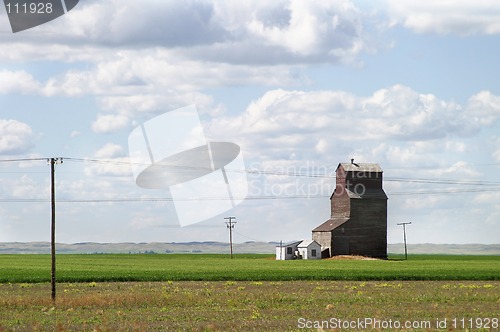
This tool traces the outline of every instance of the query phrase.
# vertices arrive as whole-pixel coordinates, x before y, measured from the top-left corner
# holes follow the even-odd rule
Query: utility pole
[[[226,217],[223,219],[228,220],[230,220],[225,222],[228,229],[229,229],[230,241],[230,257],[231,259],[233,258],[233,254],[232,237],[232,231],[236,222],[237,221],[232,221],[236,218],[234,217]]]
[[[52,264],[51,269],[51,284],[52,290],[51,295],[52,301],[56,302],[55,301],[56,297],[56,268],[55,245],[55,218],[56,214],[55,205],[55,164],[63,164],[63,158],[51,158],[47,160],[51,167],[51,210],[52,214],[51,225],[51,260]]]
[[[404,235],[404,239],[405,255],[405,260],[407,260],[407,250],[406,233],[406,225],[412,224],[410,223],[412,222],[408,222],[404,223],[399,223],[396,225],[402,225],[403,227]]]

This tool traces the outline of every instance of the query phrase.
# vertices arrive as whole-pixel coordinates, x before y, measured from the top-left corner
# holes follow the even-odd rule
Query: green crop
[[[236,255],[231,260],[228,255],[194,254],[132,255],[127,254],[73,255],[62,254],[57,256],[57,273],[56,277],[58,282],[142,281],[224,281],[228,280],[239,281],[336,280],[500,280],[500,256],[457,256],[435,255],[411,255],[407,261],[402,260],[400,256],[395,256],[388,260],[317,260],[277,261],[270,255]],[[50,281],[50,255],[0,255],[0,283],[38,283]]]

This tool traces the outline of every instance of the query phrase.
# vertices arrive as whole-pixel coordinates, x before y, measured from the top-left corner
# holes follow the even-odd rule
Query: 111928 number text
[[[27,13],[34,14],[50,14],[53,12],[53,8],[52,3],[48,2],[49,3],[33,3],[25,4],[27,3],[21,4],[17,3],[13,4],[9,3],[6,4],[7,12],[9,14],[29,14]]]

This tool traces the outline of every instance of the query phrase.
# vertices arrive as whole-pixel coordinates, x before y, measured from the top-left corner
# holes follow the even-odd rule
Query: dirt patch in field
[[[339,255],[328,258],[326,259],[329,260],[380,260],[376,258],[362,256],[354,255]]]

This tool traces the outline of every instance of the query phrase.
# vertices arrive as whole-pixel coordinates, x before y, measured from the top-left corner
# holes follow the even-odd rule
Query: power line
[[[484,182],[486,181],[474,181],[454,180],[450,180],[444,179],[440,180],[432,179],[423,179],[413,178],[415,179],[407,178],[384,178],[383,181],[394,182],[407,182],[414,183],[437,184],[449,184],[472,185],[480,185],[478,186],[487,185],[500,186],[500,182],[492,181]]]
[[[436,184],[457,184],[461,185],[500,186],[500,181],[472,181],[448,179],[409,178],[397,178],[385,177],[382,181],[391,182],[406,182],[413,183]],[[252,174],[275,176],[302,177],[313,178],[336,179],[336,173],[331,174],[308,172],[281,171],[275,170],[264,170],[252,169],[238,170],[226,168],[226,172],[232,172]],[[74,158],[65,158],[68,160],[73,161],[106,164],[110,164],[132,166],[150,166],[150,164],[144,163],[134,163],[123,161]],[[155,167],[164,168],[171,170],[176,169],[180,171],[205,170],[212,170],[208,167],[192,166],[166,165],[156,164]],[[371,178],[363,178],[363,181],[377,181],[380,179]]]
[[[233,230],[233,232],[243,237],[256,242],[265,242],[267,241],[259,240],[255,239],[247,236],[240,233],[235,230]]]
[[[397,192],[389,192],[387,193],[389,196],[393,196],[416,195],[426,195],[449,194],[471,193],[490,192],[499,192],[500,188],[492,188],[490,189],[451,189],[447,190],[427,191],[419,191]]]
[[[414,183],[437,184],[457,184],[461,185],[500,186],[500,181],[481,181],[445,179],[411,178],[400,178],[384,177],[383,182],[405,182]],[[242,172],[250,174],[277,176],[299,177],[318,178],[333,179],[337,176],[334,171],[331,175],[324,172],[319,173],[272,170],[244,169],[246,170],[225,169],[229,172]],[[109,164],[120,165],[129,167],[132,166],[151,166],[147,163],[133,163],[129,161],[82,158],[64,157],[64,161],[69,161],[86,163]],[[212,170],[208,167],[194,166],[185,165],[185,166],[163,164],[156,164],[155,167],[164,168],[171,171],[175,169],[181,171],[204,170]],[[0,162],[6,162],[39,161],[45,160],[48,158],[27,158],[23,159],[0,160]],[[363,181],[377,181],[380,179],[371,178],[363,178]],[[327,168],[325,167],[315,167],[318,168]]]
[[[387,177],[382,181],[391,182],[461,186],[474,186],[479,188],[459,189],[461,188],[451,188],[439,190],[427,190],[386,192],[391,196],[420,195],[455,194],[466,193],[495,192],[500,191],[500,182],[494,181],[485,181],[442,179]],[[333,179],[336,175],[325,174],[326,172],[317,173],[313,172],[304,172],[265,170],[252,169],[246,170],[235,170],[227,169],[228,172],[245,172],[249,174],[255,174],[269,176],[277,176],[300,177]],[[112,198],[113,199],[61,199],[57,202],[66,203],[90,203],[123,202],[155,202],[172,201],[172,198],[158,198],[152,197],[146,198],[128,197]],[[64,157],[65,161],[76,162],[102,164],[111,164],[129,167],[133,165],[150,166],[149,164],[131,163],[130,161],[118,160],[111,160],[80,158]],[[329,195],[265,195],[242,197],[247,200],[271,200],[294,199],[311,199],[328,197]],[[205,167],[187,167],[163,165],[158,165],[158,167],[165,167],[169,172],[190,171],[194,169],[200,170],[209,170]],[[9,202],[13,203],[20,202],[44,202],[47,200],[40,198],[0,198],[0,202]],[[0,160],[0,163],[29,162],[47,160],[47,158],[21,158],[19,159],[12,159]],[[176,199],[179,200],[191,201],[216,200],[227,200],[227,197],[211,197],[205,198],[196,198]],[[379,181],[379,179],[362,178],[363,181]]]
[[[58,199],[57,203],[109,203],[150,202],[171,202],[175,200],[170,197],[127,197],[123,198],[83,199]],[[418,191],[396,192],[387,192],[387,196],[400,196],[423,195],[450,194],[470,193],[491,192],[499,192],[500,188],[492,188],[490,189],[469,189],[465,190],[461,189],[456,189],[433,191]],[[273,195],[249,196],[243,197],[233,197],[233,199],[246,200],[277,200],[300,199],[321,199],[328,198],[332,195],[328,194],[329,195],[289,195],[285,196]],[[0,202],[5,203],[45,203],[49,201],[47,198],[0,198]],[[176,198],[175,201],[222,201],[229,200],[229,197],[219,197],[180,198]]]
[[[45,161],[48,159],[46,158],[25,158],[21,159],[6,159],[0,160],[0,163],[12,163],[17,162],[15,163],[21,162],[38,161]]]
[[[159,198],[157,197],[146,198],[142,197],[130,197],[128,198],[120,198],[98,199],[58,199],[57,203],[102,203],[125,202],[123,203],[132,202],[165,202],[174,201],[174,199],[170,197]],[[299,195],[295,196],[257,196],[237,197],[233,197],[233,199],[261,200],[270,199],[277,199],[275,200],[283,199],[322,198],[329,197],[329,195],[316,196]],[[44,203],[49,201],[47,198],[36,198],[24,199],[20,198],[8,199],[4,199],[0,198],[0,202],[9,203]],[[175,201],[211,201],[230,200],[230,198],[220,196],[222,197],[211,197],[189,198],[176,198]]]

